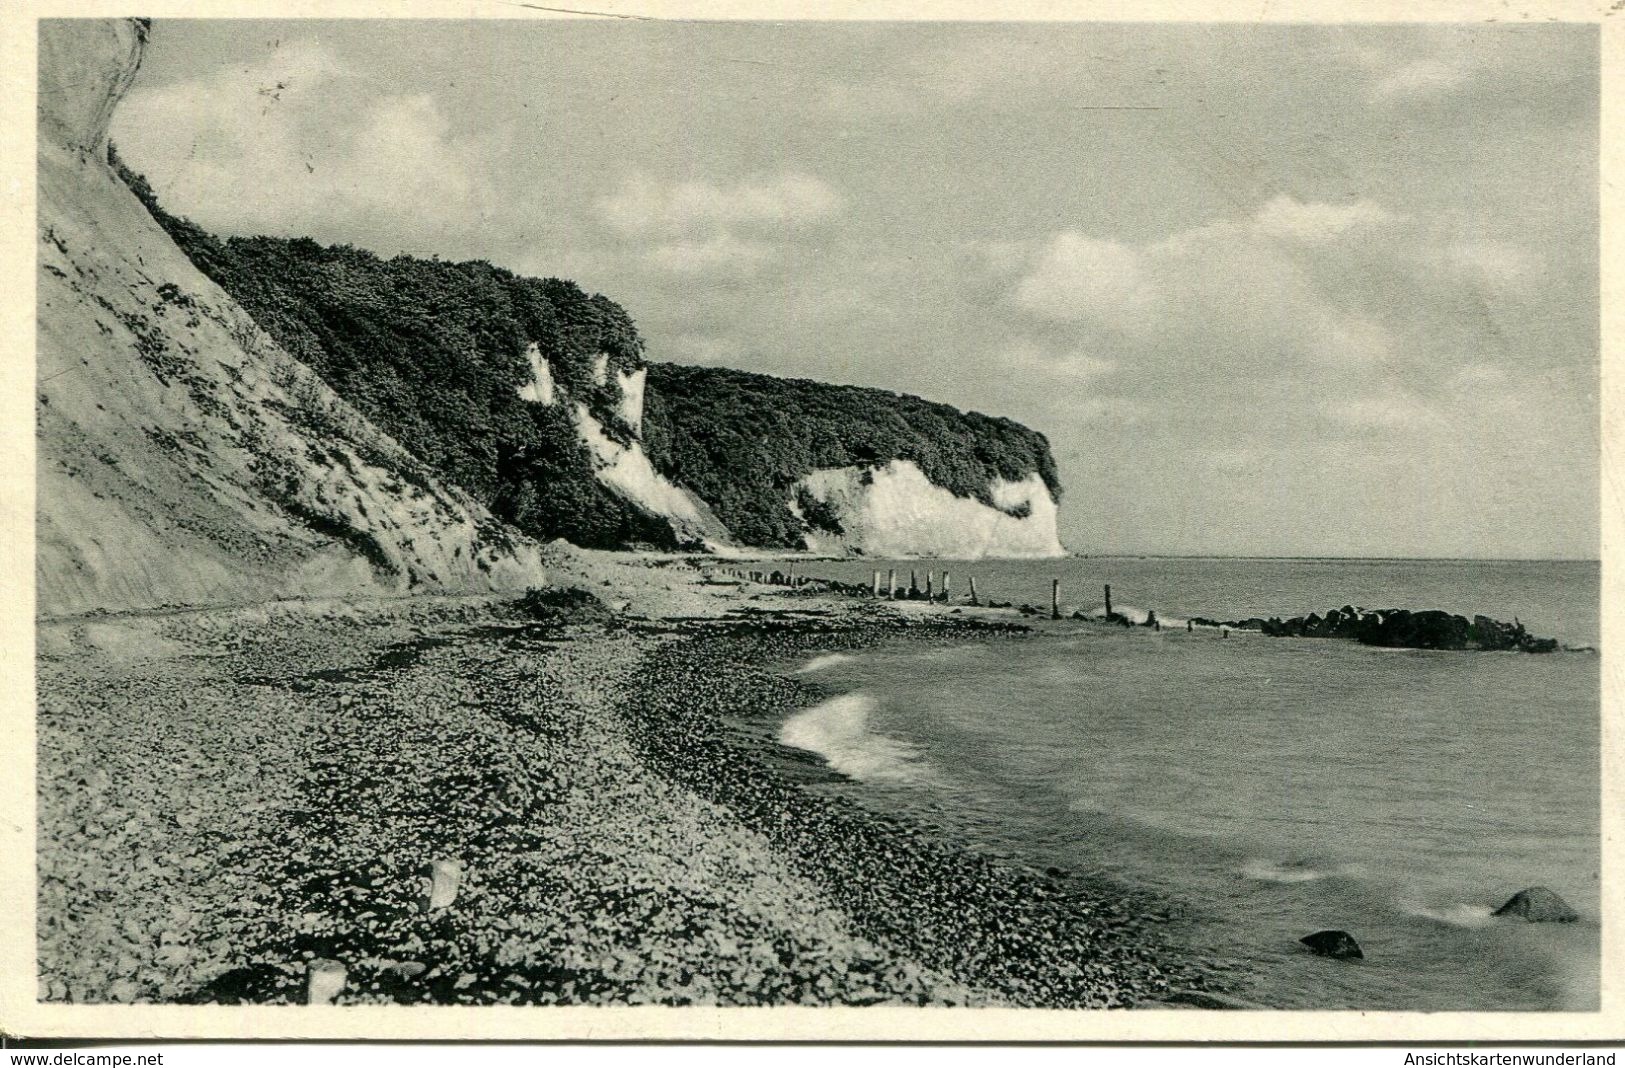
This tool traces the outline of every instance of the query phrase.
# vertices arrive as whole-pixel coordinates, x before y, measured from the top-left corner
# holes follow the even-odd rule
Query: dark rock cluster
[[[1558,650],[1557,640],[1533,636],[1516,619],[1511,625],[1480,614],[1471,619],[1437,610],[1412,611],[1401,609],[1366,610],[1347,605],[1329,610],[1324,616],[1315,613],[1290,619],[1256,617],[1222,622],[1199,617],[1193,620],[1196,625],[1256,631],[1268,636],[1343,639],[1379,647],[1446,650],[1519,651],[1544,654]]]

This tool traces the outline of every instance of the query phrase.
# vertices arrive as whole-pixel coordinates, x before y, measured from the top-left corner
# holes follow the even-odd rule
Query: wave
[[[840,653],[830,653],[817,656],[808,661],[796,670],[796,674],[810,674],[846,662],[852,659],[851,655]]]
[[[1145,625],[1153,611],[1157,611],[1157,619],[1165,629],[1174,629],[1185,628],[1188,621],[1186,617],[1167,615],[1161,611],[1123,604],[1113,604],[1113,612],[1136,626]],[[1104,606],[1096,606],[1084,613],[1091,619],[1104,620],[1106,613]]]
[[[919,782],[926,776],[926,770],[917,757],[917,750],[907,743],[868,729],[869,717],[876,705],[875,698],[861,692],[838,696],[788,717],[781,727],[779,741],[787,746],[819,754],[832,769],[859,781]]]
[[[1493,907],[1486,905],[1459,903],[1435,909],[1417,905],[1404,906],[1404,910],[1407,914],[1451,926],[1471,928],[1486,927],[1497,922],[1493,915]]]
[[[1300,862],[1285,863],[1255,858],[1244,863],[1240,870],[1241,874],[1255,880],[1287,884],[1309,882],[1331,877],[1357,874],[1357,867],[1349,865],[1333,869],[1317,869]]]

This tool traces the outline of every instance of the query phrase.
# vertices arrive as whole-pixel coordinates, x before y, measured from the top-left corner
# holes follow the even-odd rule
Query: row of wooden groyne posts
[[[939,586],[934,570],[926,570],[924,588],[920,587],[918,569],[910,569],[907,587],[899,584],[897,568],[886,569],[882,581],[882,570],[874,569],[869,587],[795,574],[792,564],[788,571],[723,568],[722,573],[734,579],[795,588],[816,584],[822,588],[887,600],[919,600],[950,603],[952,596],[952,574],[944,569]],[[1125,625],[1139,625],[1159,631],[1163,628],[1153,610],[1142,624],[1137,624],[1113,610],[1111,584],[1104,584],[1104,617],[1074,612],[1070,618],[1096,620]],[[1015,608],[1014,603],[981,598],[975,575],[968,576],[969,595],[966,604],[977,607]],[[1057,620],[1065,618],[1061,610],[1061,581],[1056,577],[1051,584],[1050,618]],[[1022,606],[1022,610],[1031,614],[1042,614],[1042,610],[1032,606]],[[1228,628],[1221,627],[1221,636],[1228,636]],[[1194,629],[1194,624],[1186,622],[1187,629]]]
[[[871,596],[891,600],[922,600],[948,603],[951,598],[952,580],[950,572],[942,571],[940,587],[936,584],[936,573],[930,570],[926,572],[925,588],[920,588],[918,571],[911,568],[907,587],[899,586],[896,569],[887,569],[883,594],[882,589],[881,570],[872,571],[872,582],[868,591]],[[794,574],[793,565],[789,571],[772,571],[725,569],[724,574],[742,580],[794,587],[804,586],[815,581],[825,588],[830,588],[849,593],[862,593],[864,588],[854,584],[825,580],[816,580]],[[978,592],[975,576],[969,578],[969,604],[978,606],[983,604]],[[996,606],[990,600],[987,606]]]

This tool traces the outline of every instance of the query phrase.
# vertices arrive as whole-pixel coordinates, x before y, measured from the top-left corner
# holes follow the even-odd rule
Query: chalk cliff
[[[1024,426],[899,394],[711,368],[685,367],[646,360],[643,341],[622,307],[564,280],[525,278],[488,263],[378,257],[363,250],[284,238],[216,238],[165,211],[137,174],[126,179],[199,267],[232,293],[278,341],[417,457],[525,533],[603,548],[634,546],[721,551],[742,547],[955,557],[1061,555],[1054,524],[1060,485],[1046,440]]]
[[[141,20],[47,21],[41,37],[38,556],[40,611],[50,614],[342,593],[513,589],[543,582],[538,543],[558,536],[585,546],[727,551],[750,546],[902,556],[1055,556],[1059,481],[1044,437],[1020,425],[895,393],[648,361],[634,322],[618,304],[563,280],[527,278],[487,263],[380,257],[361,249],[290,238],[217,238],[167,210],[106,141],[112,110],[135,76],[147,31]]]
[[[196,269],[107,163],[107,127],[115,105],[136,75],[148,31],[143,20],[43,20],[40,33],[37,392],[37,610],[44,615],[176,605],[239,603],[280,597],[521,588],[544,581],[538,544],[513,533],[379,430],[266,334],[232,297]]]
[[[165,211],[141,177],[124,169],[126,181],[197,266],[230,292],[276,340],[421,461],[524,533],[599,548],[705,549],[726,547],[732,539],[702,501],[652,467],[642,439],[647,374],[642,341],[622,307],[564,280],[528,278],[481,261],[457,262],[401,256],[386,260],[362,249],[269,237],[220,239]]]
[[[1045,436],[1009,420],[962,411],[905,394],[735,371],[650,363],[644,433],[655,468],[705,501],[735,536],[752,545],[896,557],[1051,557],[1064,555],[1055,524],[1061,483]]]
[[[817,469],[797,483],[788,505],[797,516],[808,521],[808,511],[826,518],[822,525],[809,522],[804,539],[807,548],[819,551],[858,550],[868,556],[960,559],[1003,558],[1045,558],[1065,555],[1056,533],[1057,507],[1037,472],[1017,482],[996,478],[988,485],[993,504],[961,496],[931,482],[913,461],[893,460],[882,467]]]

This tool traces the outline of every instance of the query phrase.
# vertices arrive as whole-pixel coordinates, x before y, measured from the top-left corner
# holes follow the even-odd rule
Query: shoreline
[[[527,619],[512,604],[488,599],[315,605],[42,622],[39,658],[39,997],[56,1002],[301,1003],[313,970],[342,968],[337,1003],[1015,1005],[1052,1007],[1223,1003],[1133,892],[1031,871],[938,838],[911,822],[807,789],[727,734],[729,715],[779,716],[817,688],[761,667],[779,651],[1007,633],[1012,625],[967,621],[944,612],[887,612],[837,596],[720,587],[691,565],[579,553],[558,579],[612,599],[602,620]],[[424,870],[436,860],[460,865],[462,886],[449,907],[424,910]]]
[[[1035,1007],[1100,1007],[1196,1000],[1205,979],[1155,927],[1172,914],[1148,893],[978,852],[912,820],[809,785],[848,779],[817,756],[760,738],[740,739],[726,724],[746,720],[774,735],[785,717],[835,695],[823,686],[764,667],[813,654],[854,651],[902,642],[938,644],[1026,639],[1027,627],[942,618],[850,620],[831,628],[816,622],[791,620],[753,626],[753,633],[698,636],[663,648],[653,658],[654,681],[633,697],[633,721],[656,765],[696,792],[727,806],[789,855],[796,856],[872,936],[963,979],[970,987],[1001,992],[996,1003]],[[803,773],[787,775],[762,757],[771,750]]]

